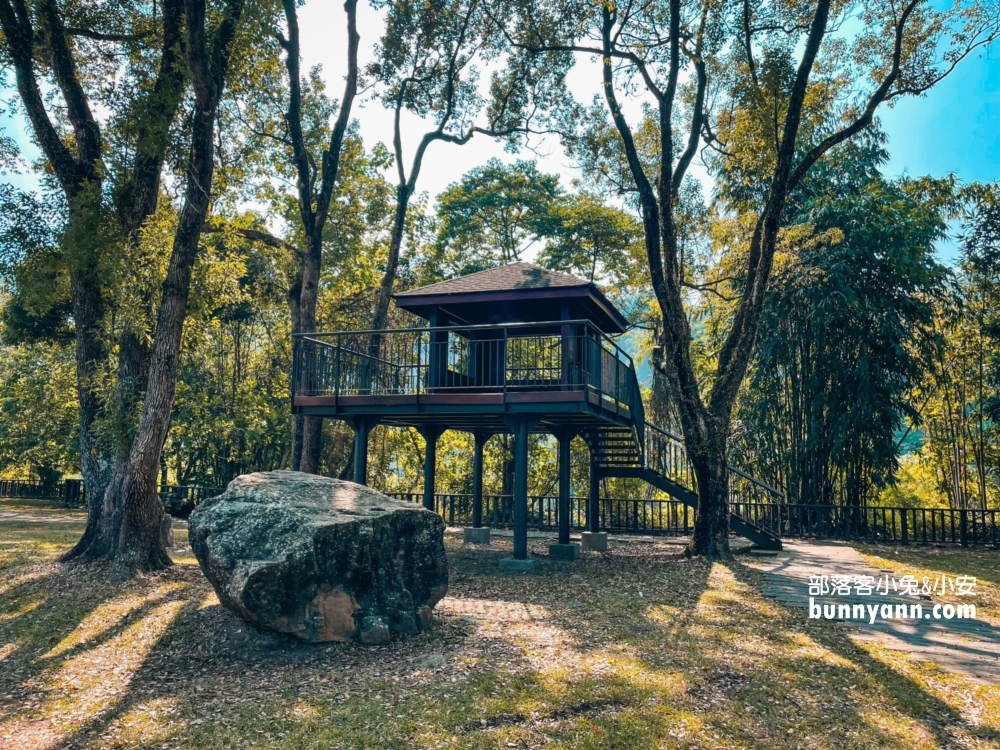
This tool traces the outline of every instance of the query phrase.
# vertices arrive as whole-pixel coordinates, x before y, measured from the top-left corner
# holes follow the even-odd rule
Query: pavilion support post
[[[424,480],[423,507],[431,511],[435,511],[436,448],[438,439],[444,430],[436,427],[428,426],[419,429],[420,434],[425,438]]]
[[[572,435],[565,433],[558,436],[559,454],[559,533],[559,544],[569,544],[570,540],[570,463],[571,459],[570,450]]]
[[[464,529],[463,535],[465,543],[480,544],[491,544],[491,529],[482,527],[483,511],[483,455],[485,443],[492,436],[488,433],[474,433],[473,486],[472,527]]]
[[[589,490],[587,505],[586,522],[587,531],[592,532],[597,532],[600,530],[599,511],[600,477],[594,462],[591,463]]]
[[[513,556],[501,561],[501,569],[520,572],[534,570],[539,564],[537,559],[528,558],[527,545],[528,505],[528,439],[531,428],[536,421],[522,415],[511,419],[515,440],[514,505],[513,532]]]
[[[527,558],[527,538],[528,508],[527,504],[528,472],[528,424],[526,419],[522,417],[517,420],[517,429],[515,439],[514,513],[514,525],[513,558],[522,560]]]
[[[358,484],[367,485],[367,464],[370,428],[374,426],[372,420],[367,418],[358,418],[353,421],[353,426],[355,434],[354,443],[354,452],[353,481]]]
[[[568,430],[563,430],[555,434],[558,441],[559,467],[558,526],[558,543],[549,546],[549,556],[555,559],[568,560],[574,560],[579,558],[580,545],[570,543],[570,467],[571,455],[570,446],[574,434]]]
[[[583,550],[603,552],[607,550],[607,532],[600,532],[599,503],[600,476],[592,454],[590,472],[590,489],[587,504],[587,530],[581,536],[581,546]]]

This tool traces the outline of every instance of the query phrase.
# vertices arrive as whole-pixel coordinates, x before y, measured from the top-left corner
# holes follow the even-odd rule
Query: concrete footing
[[[581,537],[581,546],[582,550],[587,551],[606,552],[608,548],[608,536],[607,532],[582,532]]]
[[[469,544],[490,545],[491,541],[491,528],[477,528],[467,527],[463,529],[463,542]]]
[[[540,565],[539,559],[535,558],[518,559],[512,558],[504,558],[500,560],[500,570],[510,572],[531,572],[537,570]]]
[[[578,559],[580,555],[580,544],[571,543],[569,544],[549,544],[549,555],[551,559],[560,560],[572,561]]]

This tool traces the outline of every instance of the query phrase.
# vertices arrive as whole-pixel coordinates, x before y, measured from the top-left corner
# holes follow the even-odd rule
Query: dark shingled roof
[[[435,295],[459,294],[526,289],[542,289],[558,287],[588,287],[590,282],[566,273],[554,271],[525,262],[516,262],[501,267],[482,271],[425,286],[396,294],[395,297],[411,297]]]
[[[448,280],[393,295],[398,307],[441,326],[484,325],[587,319],[607,333],[622,333],[629,323],[593,283],[566,273],[549,270],[529,263],[518,262]]]

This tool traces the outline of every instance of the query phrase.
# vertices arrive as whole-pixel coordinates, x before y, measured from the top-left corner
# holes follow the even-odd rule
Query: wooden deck
[[[561,427],[582,427],[606,424],[631,424],[632,411],[626,406],[589,389],[567,390],[540,389],[536,391],[528,390],[479,393],[475,392],[328,396],[295,396],[293,403],[294,412],[342,419],[377,418],[380,423],[397,426],[418,426],[442,424],[457,430],[486,430],[494,432],[509,432],[505,417],[520,414],[533,415],[539,418],[535,431],[544,432]]]

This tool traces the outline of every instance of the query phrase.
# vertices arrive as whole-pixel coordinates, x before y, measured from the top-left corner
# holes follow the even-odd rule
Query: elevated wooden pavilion
[[[396,294],[394,303],[429,322],[422,328],[308,334],[296,337],[293,362],[294,412],[346,420],[355,430],[354,481],[366,484],[368,435],[375,424],[416,427],[426,439],[424,506],[434,508],[437,437],[447,429],[463,430],[475,435],[473,471],[473,529],[482,529],[483,445],[493,434],[514,434],[514,552],[510,567],[529,566],[527,559],[527,438],[530,433],[551,433],[559,442],[558,543],[552,553],[574,557],[577,549],[570,546],[569,442],[578,434],[587,442],[592,457],[585,543],[598,548],[607,542],[599,530],[598,481],[603,476],[639,476],[688,504],[697,504],[692,473],[678,438],[647,424],[634,362],[611,337],[625,332],[628,322],[592,282],[527,263],[515,263]],[[734,516],[734,528],[768,547],[777,542],[747,523],[742,529]]]

